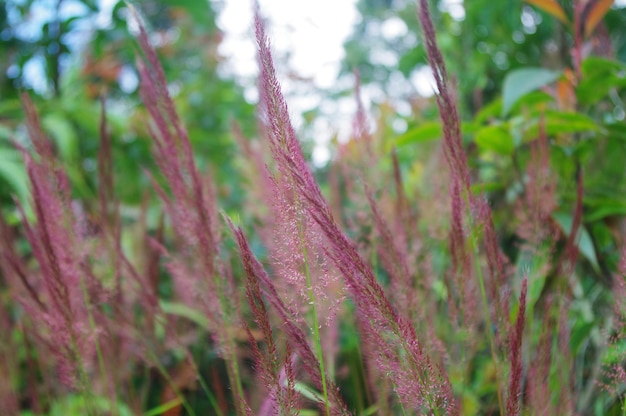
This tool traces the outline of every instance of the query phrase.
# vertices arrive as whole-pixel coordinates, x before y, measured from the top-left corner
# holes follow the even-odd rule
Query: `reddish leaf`
[[[547,13],[555,17],[565,24],[569,24],[569,20],[566,14],[556,0],[524,0],[528,3],[537,7],[541,9]]]
[[[598,0],[592,7],[589,13],[585,22],[585,37],[589,37],[597,25],[607,13],[613,4],[615,0]]]

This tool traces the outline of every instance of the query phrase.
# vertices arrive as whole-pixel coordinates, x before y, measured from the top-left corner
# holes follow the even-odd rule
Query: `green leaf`
[[[14,189],[21,201],[26,201],[29,192],[28,187],[28,177],[26,171],[17,151],[10,149],[4,149],[0,148],[0,177],[4,179]]]
[[[507,125],[492,125],[484,127],[477,131],[475,137],[475,141],[482,150],[492,151],[501,155],[508,156],[512,154],[514,150],[514,146],[513,137],[510,135],[506,126]]]
[[[181,399],[177,397],[177,398],[153,408],[145,413],[144,414],[143,416],[155,416],[160,415],[178,406],[182,403]]]
[[[604,75],[608,73],[614,73],[622,71],[626,69],[626,65],[618,61],[608,59],[595,56],[590,56],[583,61],[581,69],[583,74],[583,77],[587,77],[599,75]]]
[[[591,331],[598,325],[594,322],[585,322],[577,320],[574,325],[571,331],[570,340],[570,347],[574,354],[577,354],[583,342],[589,339]]]
[[[522,115],[522,108],[526,108],[532,111],[545,111],[548,107],[549,104],[554,102],[554,98],[546,92],[542,91],[533,91],[519,98],[513,106],[509,110],[509,114],[517,114]]]
[[[470,185],[470,189],[473,195],[480,195],[487,192],[493,192],[505,189],[505,185],[500,182],[495,182],[482,182]]]
[[[89,186],[86,181],[86,179],[79,167],[74,164],[68,164],[65,166],[65,170],[75,190],[81,197],[86,198],[91,198],[95,195],[93,190]]]
[[[422,123],[418,126],[410,129],[395,139],[394,147],[399,147],[432,141],[438,140],[443,137],[443,133],[440,121],[429,121]],[[474,134],[479,128],[477,123],[473,122],[466,122],[461,125],[462,134],[467,135]]]
[[[400,57],[398,64],[398,69],[402,72],[404,76],[408,78],[413,70],[417,67],[424,64],[426,58],[425,57],[424,48],[410,48],[407,52]]]
[[[20,99],[7,99],[4,96],[0,103],[0,115],[3,118],[8,118],[8,119],[21,117],[22,113],[22,105]]]
[[[620,203],[622,204],[608,205],[602,206],[597,208],[593,210],[587,215],[585,215],[585,220],[590,222],[597,221],[604,218],[612,216],[626,216],[626,203]]]
[[[447,288],[446,287],[444,283],[440,280],[434,280],[432,284],[432,290],[439,300],[446,300],[448,296]]]
[[[536,303],[539,299],[543,291],[546,281],[546,275],[543,271],[548,261],[549,257],[546,248],[540,248],[538,252],[522,251],[517,260],[516,268],[520,274],[519,278],[526,274],[528,281],[527,308],[527,315],[531,317]]]
[[[62,159],[66,161],[76,160],[78,157],[78,138],[74,129],[74,128],[68,119],[62,113],[52,113],[42,118],[42,125],[47,132],[52,136],[59,150]]]
[[[442,135],[442,130],[440,122],[425,122],[414,128],[409,130],[397,138],[396,139],[396,146],[398,147],[441,139]]]
[[[75,395],[67,395],[55,401],[52,405],[48,416],[85,415],[89,409],[98,413],[96,414],[116,414],[122,416],[130,416],[133,414],[126,405],[121,403],[112,403],[107,397],[92,397],[89,404],[89,407],[85,405],[85,399],[83,396]]]
[[[313,388],[309,386],[302,382],[296,382],[294,386],[295,391],[299,393],[308,399],[315,402],[319,402],[324,403],[324,396]]]
[[[13,134],[12,130],[1,124],[0,125],[0,140],[7,141],[9,141],[11,138]]]
[[[561,71],[554,71],[542,68],[524,68],[509,72],[505,78],[503,86],[503,99],[502,116],[506,116],[514,104],[523,96],[553,82],[561,76]]]
[[[588,105],[593,104],[609,95],[610,91],[626,87],[626,66],[618,62],[596,57],[590,57],[585,60],[582,65],[582,69],[583,75],[576,89],[576,93],[579,103]]]
[[[589,260],[596,271],[600,270],[592,239],[585,227],[581,225],[579,229],[578,234],[576,237],[576,243],[579,250],[582,255]],[[553,217],[567,236],[571,233],[573,218],[571,214],[565,213],[553,213]]]
[[[603,129],[607,131],[607,136],[612,139],[616,139],[626,141],[626,126],[622,123],[612,123],[603,125]]]
[[[613,365],[622,362],[626,354],[626,339],[621,338],[616,342],[608,346],[602,359],[603,364],[608,365]]]
[[[600,126],[591,118],[583,114],[572,112],[548,111],[543,111],[533,120],[522,125],[524,141],[535,139],[539,136],[539,129],[540,121],[543,117],[544,129],[545,133],[550,136],[555,135],[569,133],[596,132],[601,130]]]
[[[599,198],[586,198],[585,203],[588,207],[588,211],[584,217],[586,222],[594,222],[610,216],[626,216],[626,199],[622,199],[618,197],[601,197]]]
[[[468,416],[477,415],[481,413],[481,405],[479,397],[474,393],[467,389],[463,389],[462,394],[463,414]]]
[[[377,405],[372,405],[364,410],[362,413],[363,416],[370,416],[376,414],[379,410],[379,406]]]
[[[206,28],[210,25],[214,24],[214,18],[212,10],[208,2],[201,0],[164,0],[163,2],[186,10],[190,17],[199,25],[201,25]]]
[[[583,114],[572,112],[547,111],[545,114],[545,123],[546,133],[550,135],[562,133],[576,133],[588,131],[598,131],[600,128],[593,119]]]
[[[479,124],[487,122],[491,119],[496,118],[502,113],[502,98],[497,98],[499,99],[494,100],[488,104],[484,105],[478,112],[474,118],[474,122]]]
[[[159,302],[161,308],[165,313],[185,318],[190,320],[194,322],[201,327],[205,329],[209,329],[209,321],[207,317],[202,313],[196,310],[189,307],[182,303],[172,302],[161,300]]]

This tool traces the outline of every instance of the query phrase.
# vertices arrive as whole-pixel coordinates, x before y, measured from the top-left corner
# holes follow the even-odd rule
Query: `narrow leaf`
[[[202,328],[206,329],[210,328],[210,323],[204,314],[182,303],[160,300],[159,304],[161,308],[165,313],[185,318],[195,323]]]
[[[144,416],[155,416],[163,414],[181,405],[182,402],[181,402],[180,398],[176,398],[168,402],[162,404],[152,409],[145,413],[144,412]]]
[[[590,11],[584,24],[585,26],[585,37],[589,37],[590,35],[598,24],[610,9],[614,2],[614,0],[598,0],[592,7],[591,11]]]
[[[526,2],[539,8],[558,19],[565,24],[569,24],[569,20],[566,14],[556,0],[525,0]]]
[[[295,390],[301,394],[308,399],[315,402],[324,402],[324,396],[313,388],[301,382],[295,382]]]

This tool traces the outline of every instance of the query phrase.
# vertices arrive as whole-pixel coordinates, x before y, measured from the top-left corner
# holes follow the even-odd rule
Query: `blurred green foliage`
[[[439,44],[448,68],[457,88],[464,139],[468,146],[470,162],[494,206],[511,204],[526,184],[523,171],[530,156],[529,144],[543,131],[551,140],[551,165],[558,174],[557,182],[564,188],[558,199],[560,210],[572,212],[575,199],[575,175],[578,170],[585,172],[584,214],[595,249],[612,254],[599,262],[606,279],[609,270],[614,270],[617,259],[613,244],[605,238],[612,233],[605,225],[624,213],[626,182],[624,127],[625,111],[626,39],[622,28],[626,26],[626,8],[617,5],[604,11],[598,1],[585,2],[580,24],[585,25],[597,4],[601,19],[579,46],[585,55],[577,75],[572,51],[576,48],[575,35],[574,22],[574,2],[560,1],[567,23],[535,5],[551,2],[477,0],[469,2],[439,1],[431,2]],[[415,84],[431,81],[414,78],[415,73],[428,67],[417,20],[415,2],[406,0],[358,0],[357,5],[361,16],[352,36],[345,43],[344,74],[357,69],[365,88],[379,89],[389,94],[388,101],[377,102],[378,120],[389,149],[396,146],[404,173],[410,178],[422,169],[426,161],[421,160],[420,153],[426,153],[442,135],[441,126],[431,100],[418,95]],[[394,112],[399,100],[411,104],[411,112],[407,116]],[[398,133],[390,124],[399,118],[405,121],[407,127]]]
[[[600,13],[607,2],[589,1],[581,16],[578,29],[574,27],[574,1],[462,1],[461,12],[449,6],[457,2],[430,1],[436,25],[439,44],[458,92],[462,132],[475,182],[474,191],[485,195],[491,206],[502,249],[519,270],[527,270],[529,274],[529,315],[545,296],[557,293],[555,271],[541,274],[563,247],[530,255],[520,248],[524,241],[516,233],[516,208],[528,194],[528,167],[538,157],[533,145],[541,135],[548,139],[550,179],[554,185],[556,208],[550,219],[564,235],[570,235],[577,202],[576,184],[580,172],[583,178],[582,223],[576,239],[580,262],[569,319],[572,326],[570,344],[582,379],[577,381],[585,392],[578,402],[590,414],[617,414],[624,406],[596,391],[597,396],[588,396],[594,389],[587,378],[599,368],[593,361],[601,359],[605,347],[597,332],[612,324],[606,319],[612,300],[612,288],[626,234],[626,140],[624,122],[626,115],[626,8],[615,6]],[[359,0],[358,5],[361,17],[353,35],[345,44],[344,74],[358,69],[364,87],[386,92],[389,96],[373,105],[385,151],[396,148],[406,190],[424,189],[435,179],[424,175],[443,132],[431,99],[418,96],[415,74],[428,67],[416,15],[415,2],[400,0]],[[495,384],[479,379],[489,372],[490,361],[478,366],[475,386],[467,391],[468,409]],[[552,3],[560,4],[568,23],[532,3],[540,5]],[[603,17],[589,34],[586,28],[593,12]],[[412,108],[408,116],[399,111],[398,101],[408,102]],[[405,121],[406,129],[392,129],[393,120]],[[581,32],[580,43],[576,42],[575,31]],[[579,63],[573,57],[578,49],[581,59]]]
[[[474,114],[500,94],[505,76],[511,70],[527,67],[540,67],[548,69],[560,69],[571,64],[572,32],[555,18],[523,1],[492,1],[488,0],[458,1],[431,0],[431,9],[440,12],[432,14],[436,25],[438,41],[450,73],[454,76],[459,92],[459,99],[465,118]],[[364,84],[381,85],[384,91],[394,91],[399,89],[410,94],[415,92],[412,88],[394,88],[393,84],[405,85],[415,71],[427,66],[425,52],[421,45],[420,28],[416,16],[416,2],[409,0],[358,0],[357,5],[361,17],[352,35],[345,43],[346,57],[343,70],[348,73],[358,69]],[[626,13],[623,8],[608,11],[596,35],[597,48],[610,48],[618,61],[626,62],[626,39],[622,28],[626,26]],[[567,13],[572,14],[573,2],[561,1]]]
[[[60,158],[66,166],[78,197],[88,200],[93,199],[97,185],[93,180],[97,158],[101,106],[100,97],[106,97],[108,127],[111,135],[118,194],[123,204],[137,205],[141,202],[148,180],[141,168],[151,168],[154,164],[150,152],[145,110],[140,106],[134,64],[138,51],[133,35],[127,24],[128,9],[123,1],[115,2],[112,8],[101,9],[102,3],[91,1],[62,1],[26,0],[21,2],[5,2],[0,8],[0,31],[4,40],[0,45],[0,167],[0,201],[5,208],[12,205],[11,195],[15,194],[25,201],[27,187],[25,174],[21,166],[20,157],[11,142],[27,143],[22,125],[22,114],[19,93],[25,92],[31,95],[40,111],[44,129],[54,141]],[[232,79],[216,74],[220,58],[217,50],[222,36],[215,23],[216,14],[211,2],[189,0],[185,1],[142,1],[136,3],[152,35],[179,111],[184,120],[201,166],[213,165],[212,173],[222,185],[218,192],[227,207],[240,202],[238,174],[231,162],[236,150],[230,134],[231,120],[239,120],[246,134],[251,134],[255,128],[253,107],[244,100],[242,88]]]

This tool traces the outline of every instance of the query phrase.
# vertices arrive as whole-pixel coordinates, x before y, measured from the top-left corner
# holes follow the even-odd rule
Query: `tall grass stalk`
[[[319,363],[320,372],[322,376],[322,391],[324,402],[326,415],[330,416],[330,406],[326,382],[327,375],[325,369],[324,359],[320,333],[320,327],[317,312],[317,308],[309,264],[306,243],[304,240],[304,234],[302,221],[299,218],[298,223],[298,233],[304,261],[304,269],[306,280],[309,302],[311,309],[310,313],[313,324],[312,332],[314,345],[316,349],[316,353]]]
[[[428,58],[438,89],[436,97],[444,134],[444,149],[450,172],[453,185],[450,187],[452,194],[452,222],[461,225],[466,224],[469,228],[469,237],[482,299],[484,316],[491,354],[496,370],[497,393],[500,412],[504,416],[504,404],[500,376],[498,354],[496,349],[488,298],[481,266],[478,245],[478,238],[471,211],[473,198],[470,188],[470,179],[465,152],[462,144],[459,118],[457,105],[449,86],[446,66],[442,55],[437,43],[435,29],[431,18],[427,0],[420,0],[418,14],[426,46]],[[455,211],[454,202],[455,198],[464,205],[464,210]],[[463,239],[462,235],[454,238]],[[456,214],[461,218],[455,218]],[[452,231],[458,233],[460,230]]]
[[[486,324],[486,328],[491,354],[495,368],[496,383],[498,402],[501,415],[505,415],[505,409],[502,389],[503,385],[500,373],[500,366],[493,332],[494,328],[492,324],[491,315],[489,308],[489,301],[486,290],[484,278],[480,262],[478,238],[476,230],[469,206],[469,195],[463,198],[466,202],[466,217],[468,221],[470,229],[470,241],[474,257],[474,261],[482,299],[484,317]]]
[[[138,40],[146,59],[137,62],[140,78],[140,92],[154,125],[151,131],[154,142],[154,154],[159,166],[167,181],[171,196],[153,179],[154,186],[165,205],[177,235],[186,247],[187,255],[172,259],[170,267],[174,272],[174,281],[179,283],[180,291],[186,291],[190,288],[202,290],[206,294],[200,302],[196,293],[178,293],[203,307],[211,323],[211,330],[216,334],[223,350],[222,354],[227,364],[227,371],[230,384],[234,387],[233,398],[238,413],[243,415],[245,400],[235,343],[231,329],[233,322],[240,322],[237,315],[238,301],[234,284],[222,273],[220,254],[220,229],[217,219],[216,199],[211,180],[201,175],[195,162],[191,143],[186,129],[181,121],[167,87],[165,73],[136,10],[130,7],[139,28]]]
[[[118,412],[116,395],[115,389],[113,389],[106,370],[98,334],[96,333],[94,337],[94,341],[100,373],[104,379],[106,392],[110,397],[113,409],[113,413],[115,416]],[[81,276],[80,283],[83,295],[87,312],[91,330],[94,332],[98,330],[93,316],[90,298],[83,278]]]
[[[180,391],[176,384],[165,367],[161,363],[159,359],[150,347],[147,351],[152,363],[167,382],[169,386],[176,395],[180,401],[186,412],[191,416],[196,416],[195,412],[185,397]]]
[[[75,337],[72,334],[71,339],[71,350],[74,358],[80,387],[80,391],[83,397],[84,401],[85,410],[88,416],[97,416],[98,414],[93,407],[94,399],[91,382],[85,370],[83,360],[78,348]]]
[[[207,385],[206,381],[202,375],[198,373],[198,381],[202,389],[209,400],[210,403],[216,416],[225,416],[222,410],[219,406],[215,397]]]
[[[244,403],[246,402],[240,372],[238,358],[236,354],[236,344],[230,330],[232,327],[232,321],[229,316],[224,318],[224,326],[221,330],[221,341],[227,343],[227,351],[225,351],[224,357],[227,363],[227,369],[230,382],[235,385],[234,400],[236,409],[239,414],[244,414]],[[227,299],[224,292],[223,287],[218,278],[216,280],[222,311],[229,311],[229,306],[232,302],[232,299]]]

